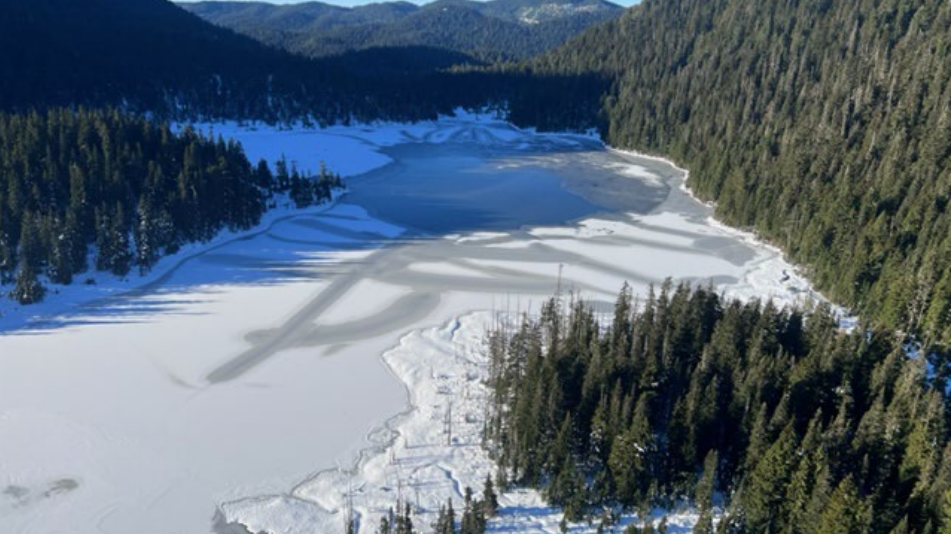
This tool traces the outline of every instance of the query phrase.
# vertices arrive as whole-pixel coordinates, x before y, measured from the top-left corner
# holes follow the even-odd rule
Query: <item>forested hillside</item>
[[[714,495],[721,494],[727,512],[717,533],[861,534],[865,533],[938,534],[951,530],[951,463],[944,379],[929,378],[923,359],[909,359],[894,334],[884,331],[843,335],[828,311],[779,310],[768,303],[725,300],[711,290],[667,285],[638,304],[626,288],[617,299],[613,318],[604,325],[584,303],[552,299],[536,320],[526,318],[513,332],[498,328],[489,337],[494,398],[486,428],[486,443],[498,459],[501,481],[542,487],[551,502],[563,506],[568,519],[576,521],[607,506],[641,510],[689,501],[701,514],[694,533],[712,534]]]
[[[0,58],[0,107],[9,109],[88,104],[150,111],[158,116],[255,118],[269,120],[314,119],[321,122],[386,119],[422,120],[461,106],[507,103],[513,122],[550,128],[585,127],[600,122],[606,140],[614,145],[668,154],[692,169],[692,185],[702,197],[718,201],[718,214],[733,225],[753,227],[813,270],[813,279],[835,299],[888,327],[919,333],[926,342],[951,340],[951,219],[946,212],[951,194],[951,83],[951,5],[923,0],[756,2],[744,0],[649,0],[627,11],[619,20],[595,26],[561,48],[527,64],[484,71],[435,72],[468,60],[462,54],[430,48],[370,49],[323,61],[300,59],[209,24],[164,0],[38,0],[4,4],[0,10],[0,42],[8,52]],[[474,11],[470,2],[443,2],[446,12],[468,27],[478,17],[508,22],[539,6],[531,2],[490,3]],[[403,8],[367,18],[438,17],[444,11]],[[441,38],[469,39],[473,32],[441,30]],[[501,36],[488,33],[488,41],[510,46]]]
[[[274,121],[308,119],[324,123],[354,119],[420,120],[453,109],[447,98],[426,90],[425,80],[394,78],[385,83],[356,74],[348,63],[315,61],[297,57],[209,23],[165,0],[21,0],[0,3],[0,46],[5,52],[0,57],[0,110],[17,111],[60,106],[118,107],[126,111],[146,112],[155,116],[190,119],[227,117]]]
[[[531,65],[530,73],[599,74],[615,79],[615,88],[604,96],[602,123],[605,139],[613,145],[669,155],[691,168],[691,184],[702,198],[716,200],[718,214],[730,224],[754,228],[812,269],[815,281],[834,298],[889,327],[919,332],[927,340],[951,341],[951,217],[948,213],[951,183],[951,3],[928,0],[813,0],[765,2],[746,0],[647,0],[616,21],[595,28]]]
[[[594,122],[597,98],[586,98],[581,105],[571,104],[581,95],[599,95],[605,84],[599,79],[590,90],[592,77],[560,76],[538,77],[481,72],[449,74],[442,72],[458,64],[481,65],[472,56],[440,46],[410,46],[414,39],[399,41],[406,46],[357,50],[320,60],[303,58],[268,46],[205,21],[166,0],[35,0],[0,3],[0,44],[6,52],[0,56],[0,110],[18,112],[59,107],[117,108],[124,111],[146,113],[158,119],[194,120],[227,118],[283,122],[327,123],[384,120],[414,121],[432,119],[457,107],[479,107],[491,102],[524,102],[533,104],[520,115],[550,127]],[[493,46],[515,46],[502,36],[450,25],[447,31],[436,22],[423,33],[437,32],[438,39],[480,39]],[[460,16],[459,21],[492,18],[471,9],[472,2],[447,5],[447,16]],[[558,110],[556,120],[544,120],[553,112],[538,113],[539,104]],[[420,16],[439,18],[437,11],[420,9]],[[492,12],[502,9],[494,4],[482,9]],[[520,2],[509,2],[513,14]]]
[[[202,1],[198,2],[180,2],[179,6],[215,24],[233,29],[244,34],[259,28],[269,28],[280,31],[325,30],[335,27],[394,22],[418,10],[419,6],[408,2],[394,1],[355,6],[351,8],[320,2],[306,2],[287,4],[279,4],[264,2],[226,1]]]
[[[329,200],[332,188],[340,186],[339,178],[326,173],[312,180],[287,167],[286,162],[277,162],[277,173],[274,177],[264,161],[253,167],[235,142],[207,138],[188,128],[178,136],[166,126],[114,112],[54,110],[44,114],[12,115],[0,114],[0,285],[14,284],[11,296],[24,304],[42,300],[45,290],[39,279],[43,275],[56,284],[71,284],[74,275],[91,269],[124,275],[134,267],[145,273],[164,254],[174,252],[185,243],[208,240],[224,229],[247,229],[257,224],[274,192],[287,192],[299,207]]]
[[[265,43],[307,56],[320,57],[373,48],[394,47],[433,47],[466,54],[469,62],[523,59],[555,47],[593,24],[616,18],[623,11],[619,6],[600,0],[494,0],[486,2],[465,0],[441,0],[420,6],[399,1],[347,8],[314,2],[285,5],[237,2],[215,2],[181,3],[182,7],[214,23],[248,35]]]

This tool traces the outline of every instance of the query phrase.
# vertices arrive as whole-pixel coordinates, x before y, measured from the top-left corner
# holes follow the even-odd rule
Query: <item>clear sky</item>
[[[362,5],[372,3],[376,3],[389,0],[317,0],[325,3],[349,7],[357,5]],[[291,4],[304,2],[309,0],[231,0],[234,1],[263,1],[276,4]],[[631,6],[640,0],[608,0],[623,6]],[[427,1],[415,0],[408,0],[414,3],[420,4],[427,3]],[[179,1],[201,1],[199,0],[176,0]]]

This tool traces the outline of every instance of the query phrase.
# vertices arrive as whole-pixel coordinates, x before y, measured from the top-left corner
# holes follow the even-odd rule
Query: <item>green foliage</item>
[[[750,2],[739,0],[646,0],[615,21],[590,29],[566,46],[532,62],[528,67],[535,75],[605,75],[615,82],[603,96],[602,133],[609,144],[668,155],[691,168],[691,186],[703,198],[717,201],[717,214],[731,225],[752,228],[809,267],[814,280],[827,294],[887,327],[920,333],[926,340],[951,342],[951,217],[947,216],[951,191],[951,59],[951,4],[929,0]],[[523,115],[514,101],[513,118]]]
[[[45,295],[45,289],[39,281],[38,276],[42,251],[42,244],[39,239],[37,224],[35,218],[27,214],[21,227],[21,234],[19,242],[19,265],[14,288],[10,296],[21,304],[31,304],[41,301]]]
[[[718,455],[715,450],[711,450],[707,455],[703,463],[703,471],[701,476],[695,487],[695,494],[694,501],[702,512],[713,509],[713,497],[716,486],[718,463]]]
[[[464,508],[460,523],[459,534],[484,534],[486,530],[488,516],[486,513],[487,507],[485,499],[479,500],[474,498],[472,488],[466,487],[464,491]]]
[[[940,534],[951,534],[951,490],[944,493],[941,506],[941,515],[940,526],[941,524]]]
[[[701,514],[697,532],[713,533],[714,494],[718,489],[726,500],[723,532],[781,532],[811,534],[838,532],[890,531],[903,525],[910,532],[925,532],[928,524],[941,524],[941,493],[951,486],[951,459],[944,457],[948,436],[945,393],[926,380],[920,362],[905,358],[894,336],[887,333],[841,334],[824,307],[807,313],[754,302],[725,301],[711,290],[666,284],[636,308],[622,292],[612,324],[604,328],[584,303],[549,301],[536,321],[526,318],[511,331],[501,330],[489,334],[493,394],[486,440],[513,481],[541,487],[553,503],[563,506],[569,522],[581,519],[591,504],[642,509],[692,495]]]
[[[394,513],[391,507],[387,514],[383,515],[380,520],[379,526],[377,532],[379,534],[393,534],[393,521]]]
[[[208,138],[190,129],[174,134],[167,125],[157,125],[145,119],[116,112],[52,110],[44,114],[0,114],[0,285],[16,280],[11,296],[23,304],[39,301],[44,293],[40,277],[44,275],[53,283],[69,284],[75,274],[86,271],[90,246],[95,244],[94,268],[124,277],[134,266],[147,272],[159,258],[186,243],[207,240],[223,229],[240,230],[257,225],[271,195],[284,191],[275,186],[266,165],[253,169],[236,142]],[[334,189],[341,187],[340,177],[322,168],[318,177],[305,177],[296,172],[285,186],[300,207],[329,200]]]
[[[307,56],[319,57],[343,54],[355,50],[389,47],[429,47],[459,52],[457,62],[495,61],[502,59],[523,59],[553,48],[593,24],[615,18],[623,11],[618,6],[599,1],[574,0],[560,5],[571,5],[575,10],[562,16],[537,9],[538,2],[501,0],[492,2],[438,2],[417,7],[406,3],[377,4],[349,9],[320,4],[290,5],[253,5],[210,3],[182,4],[185,8],[216,24],[230,28],[274,46]],[[526,24],[520,17],[536,13],[537,23]]]
[[[872,513],[869,505],[859,496],[858,491],[850,475],[843,480],[832,494],[828,503],[819,518],[815,534],[860,534],[870,532]]]
[[[778,532],[787,514],[785,492],[792,474],[797,446],[795,432],[790,424],[756,464],[743,487],[743,494],[741,495],[742,511],[747,528],[754,532]]]

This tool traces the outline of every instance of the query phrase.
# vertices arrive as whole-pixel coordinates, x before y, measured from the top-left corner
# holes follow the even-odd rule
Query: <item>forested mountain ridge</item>
[[[38,102],[47,105],[87,103],[93,104],[108,100],[128,100],[130,105],[156,106],[168,99],[181,101],[183,105],[193,98],[201,99],[247,91],[266,82],[269,75],[280,75],[275,69],[290,67],[281,55],[246,38],[207,25],[197,18],[165,2],[156,0],[32,0],[7,2],[0,9],[0,40],[8,52],[0,60],[3,108],[26,107]]]
[[[592,28],[559,49],[532,62],[527,71],[534,74],[603,75],[615,80],[614,88],[603,97],[602,131],[611,145],[666,154],[691,168],[691,185],[701,197],[717,201],[717,214],[733,226],[752,227],[811,268],[814,280],[833,297],[890,327],[919,332],[928,340],[951,340],[951,222],[947,210],[951,192],[951,4],[923,0],[754,2],[749,0],[647,0],[615,21]]]
[[[619,6],[602,0],[496,0],[485,2],[466,0],[441,0],[418,7],[404,2],[384,3],[347,8],[314,2],[288,5],[235,2],[214,2],[182,3],[182,7],[214,23],[299,54],[318,57],[377,47],[421,46],[443,48],[472,55],[479,60],[526,58],[553,48],[593,24],[615,18],[623,11]]]
[[[246,33],[256,28],[267,27],[282,31],[325,30],[340,26],[348,26],[364,24],[376,24],[393,22],[419,10],[417,5],[407,2],[398,1],[378,3],[350,8],[318,2],[307,2],[292,4],[275,4],[262,2],[212,1],[182,2],[177,4],[182,8],[218,25]]]
[[[536,101],[535,93],[566,95],[557,102],[560,109],[575,93],[560,90],[578,85],[575,76],[531,77],[472,72],[465,74],[443,74],[451,66],[466,63],[477,66],[482,62],[444,47],[399,46],[359,50],[320,60],[296,56],[211,24],[165,0],[18,0],[0,3],[0,44],[7,52],[0,56],[0,110],[16,112],[62,107],[116,108],[161,119],[251,119],[272,122],[304,121],[322,123],[383,120],[415,121],[434,118],[458,107],[475,107],[507,101]],[[465,20],[489,18],[468,8],[451,9]],[[589,102],[575,108],[566,116],[594,117]],[[478,38],[493,46],[508,45],[500,36],[489,33]],[[458,30],[441,37],[466,40],[470,32]],[[567,124],[563,119],[549,124]]]
[[[257,120],[286,121],[308,118],[321,122],[356,119],[418,120],[452,108],[420,98],[407,103],[411,83],[398,79],[386,84],[371,82],[352,72],[346,63],[309,60],[264,45],[252,39],[215,26],[165,0],[16,0],[0,3],[0,44],[6,52],[0,56],[0,110],[17,111],[61,106],[118,107],[124,110],[174,118],[253,118]]]

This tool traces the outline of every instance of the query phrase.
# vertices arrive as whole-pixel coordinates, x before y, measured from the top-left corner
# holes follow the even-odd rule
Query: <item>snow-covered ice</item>
[[[472,487],[477,496],[487,476],[495,476],[496,467],[481,443],[486,402],[489,396],[487,355],[483,348],[486,330],[500,319],[491,312],[478,312],[449,320],[440,326],[413,331],[402,338],[398,346],[384,353],[383,360],[405,387],[410,408],[387,422],[385,428],[373,435],[375,443],[352,469],[328,470],[306,479],[286,494],[268,495],[222,504],[226,516],[245,525],[252,532],[279,532],[283,534],[329,533],[342,531],[348,505],[352,505],[359,532],[373,532],[382,516],[399,500],[413,504],[414,522],[424,533],[435,520],[440,506],[451,498],[457,510],[461,508],[465,487]],[[538,491],[518,488],[500,494],[500,514],[489,522],[489,532],[560,533],[560,510],[547,505]],[[648,519],[656,524],[662,516],[667,516],[670,533],[689,533],[697,519],[696,513],[688,508],[669,511],[656,510]],[[576,524],[569,531],[576,533],[594,533],[597,525]],[[642,524],[644,520],[630,514],[622,519],[620,527],[631,522]]]
[[[684,173],[666,162],[607,150],[589,136],[534,133],[482,116],[464,115],[415,125],[386,124],[310,129],[228,124],[200,127],[240,139],[252,158],[284,156],[311,171],[323,160],[333,171],[351,175],[351,193],[332,206],[305,212],[283,209],[268,215],[260,228],[242,235],[224,235],[163,260],[149,277],[118,280],[96,274],[97,285],[63,288],[38,307],[18,308],[4,301],[0,340],[0,531],[26,533],[209,532],[216,510],[257,530],[286,533],[342,530],[338,509],[347,487],[354,487],[365,533],[371,531],[381,507],[392,503],[396,476],[426,509],[459,491],[460,484],[479,487],[490,465],[467,433],[479,418],[481,328],[489,316],[476,310],[532,311],[558,288],[572,290],[597,303],[610,303],[625,280],[640,294],[669,276],[714,285],[741,298],[768,297],[785,304],[820,297],[780,252],[710,221],[711,211],[681,190]],[[529,490],[504,496],[505,513],[493,526],[499,531],[555,532],[560,517]],[[447,388],[456,397],[457,441],[451,448],[439,444]],[[669,518],[686,533],[693,518],[688,511]]]

